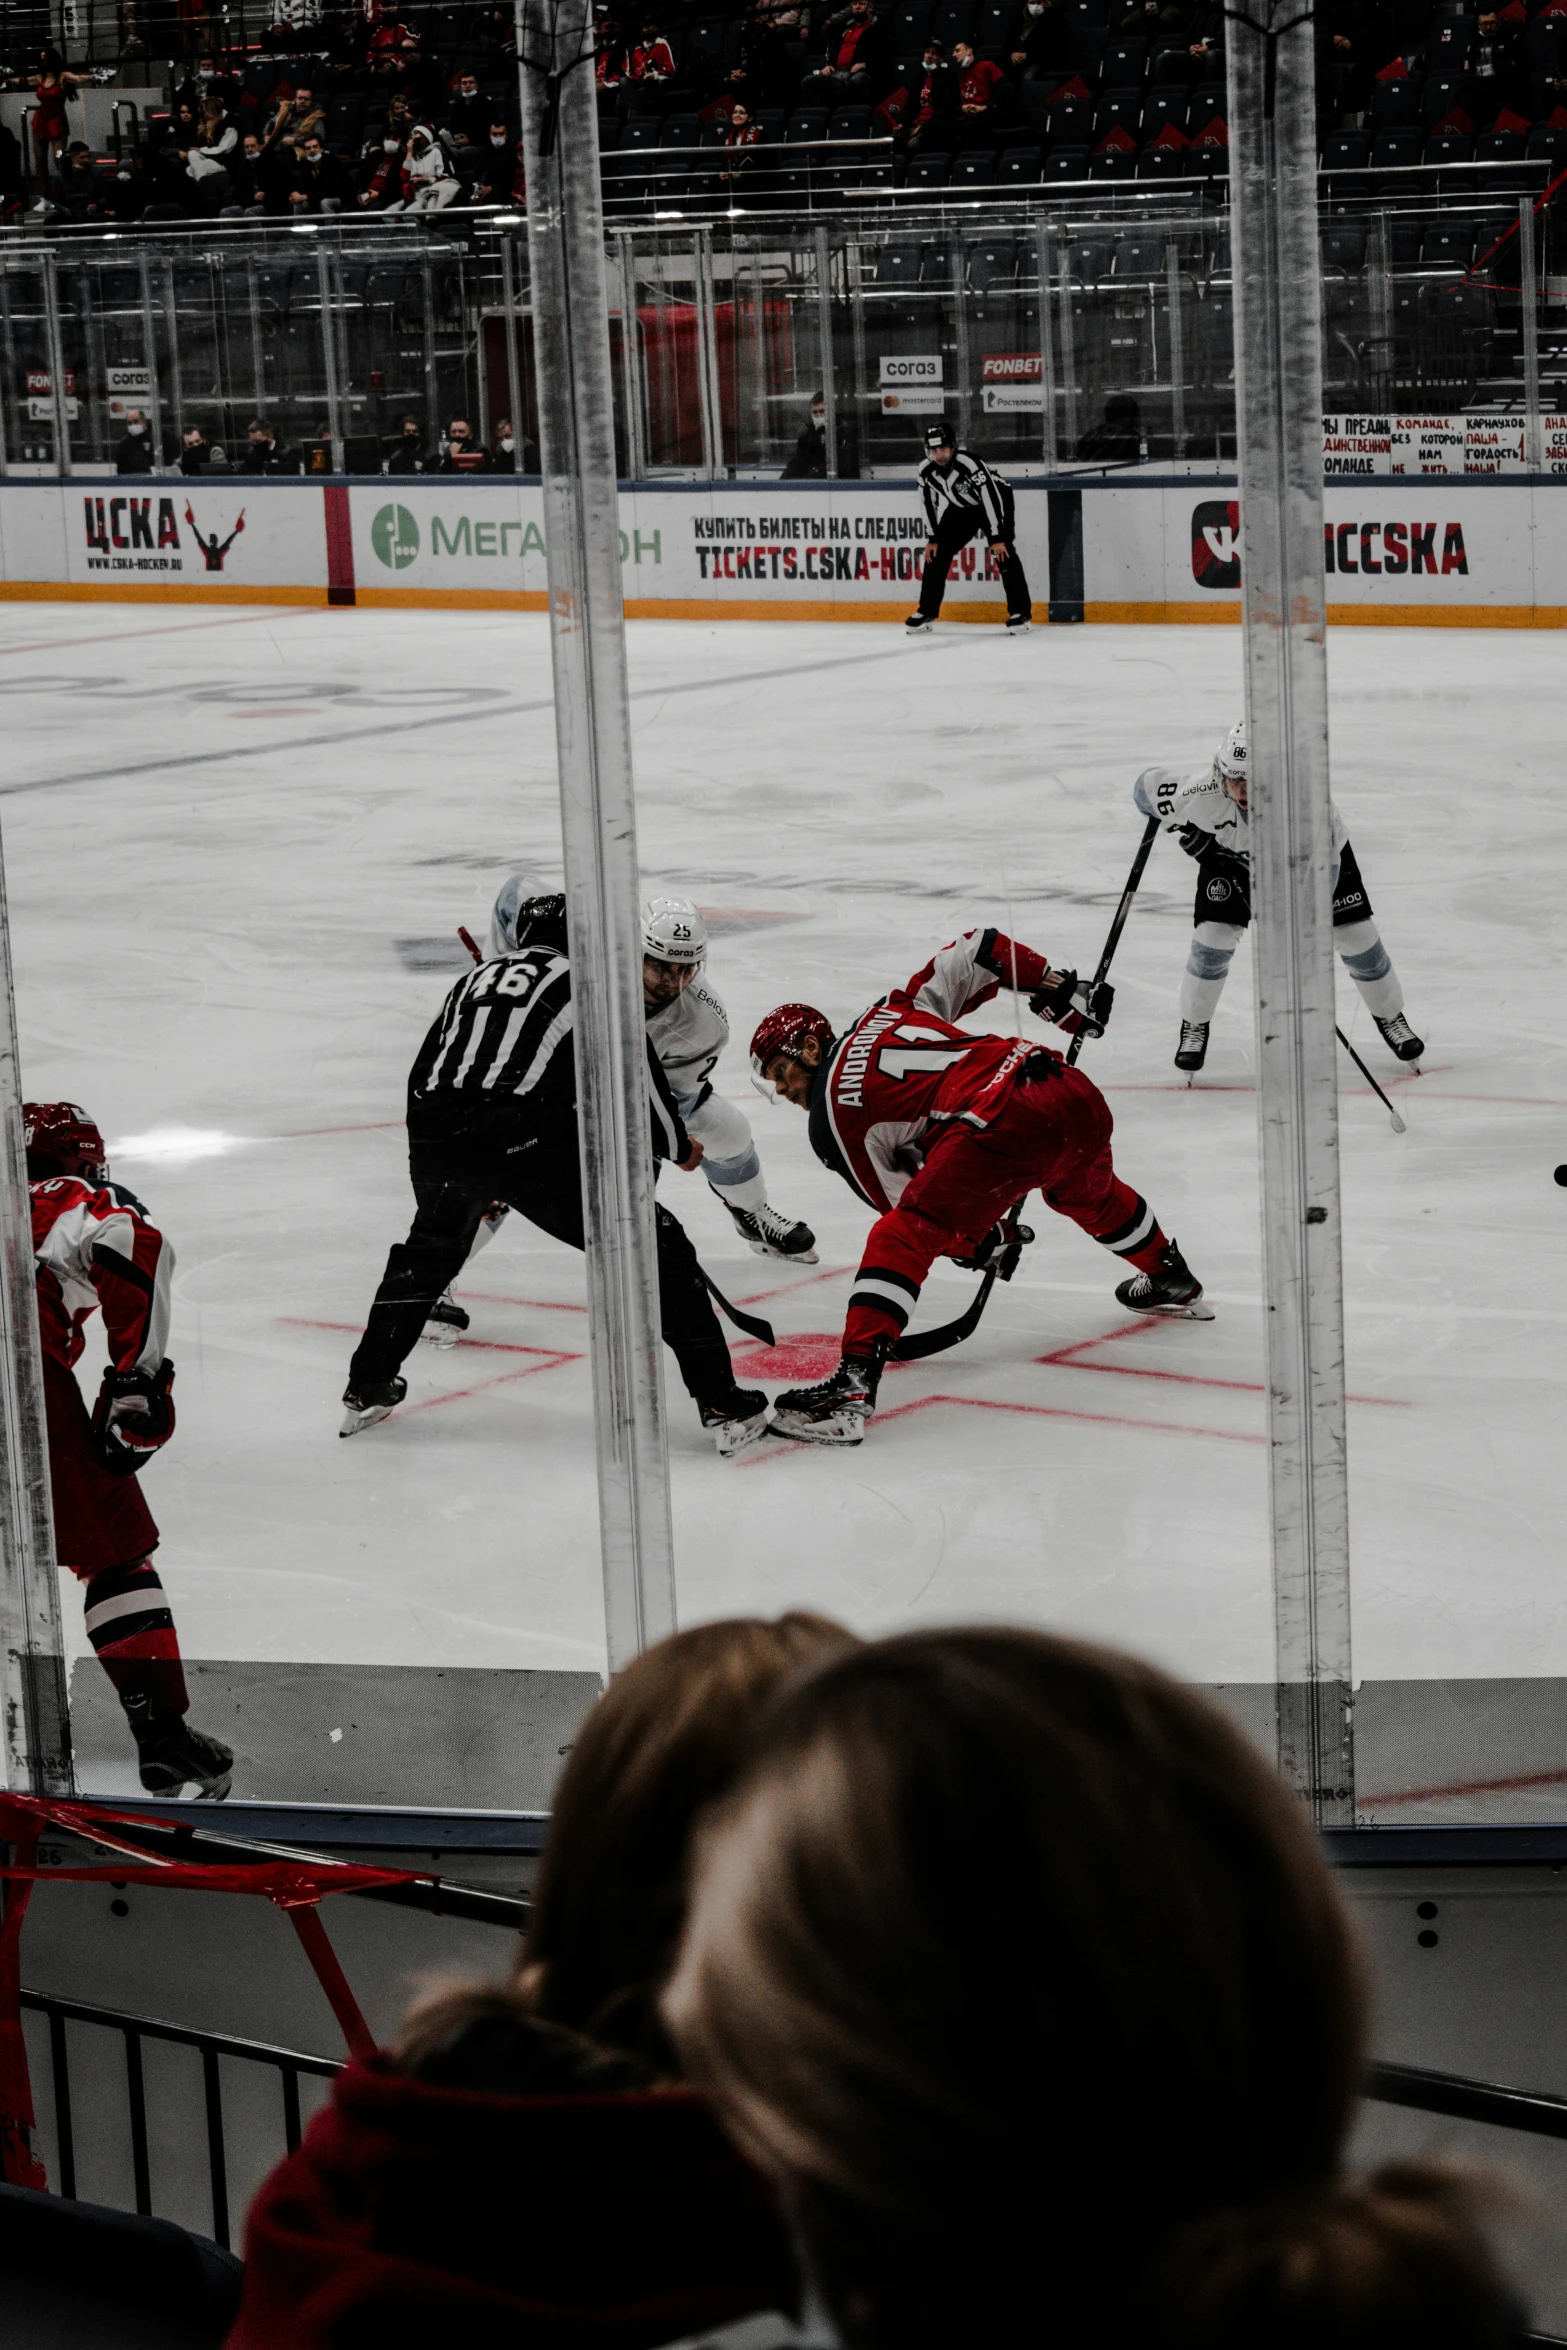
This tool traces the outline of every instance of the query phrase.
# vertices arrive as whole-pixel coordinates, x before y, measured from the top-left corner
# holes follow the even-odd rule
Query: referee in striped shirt
[[[479,1222],[501,1200],[542,1229],[580,1250],[584,1244],[571,981],[563,897],[551,895],[518,909],[516,949],[479,965],[453,988],[421,1047],[409,1078],[407,1126],[416,1215],[407,1239],[392,1248],[364,1332],[350,1364],[342,1435],[349,1436],[384,1419],[407,1394],[400,1368],[420,1336],[432,1307],[467,1261]],[[739,1388],[692,1243],[675,1217],[660,1204],[655,1209],[662,1332],[721,1452],[736,1449],[765,1423],[766,1398]],[[703,1147],[686,1134],[661,1064],[648,1046],[648,1103],[654,1155],[689,1171],[699,1164]]]
[[[1018,634],[1031,626],[1031,594],[1016,548],[1014,495],[1011,486],[973,453],[958,447],[953,427],[944,420],[926,430],[926,458],[917,475],[924,502],[928,530],[919,606],[905,624],[911,634],[928,630],[940,615],[949,569],[955,556],[980,531],[998,564],[1007,608],[1006,630]]]

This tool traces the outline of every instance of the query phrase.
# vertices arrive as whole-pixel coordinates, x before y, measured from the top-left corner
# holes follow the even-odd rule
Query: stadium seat
[[[1093,136],[1096,147],[1110,134],[1118,131],[1126,133],[1135,147],[1140,136],[1143,98],[1141,88],[1118,87],[1104,91],[1094,117]]]
[[[1185,135],[1189,126],[1190,98],[1184,87],[1163,87],[1151,91],[1143,104],[1142,125],[1145,142],[1150,143],[1168,126]]]
[[[703,127],[700,116],[693,112],[667,115],[663,122],[662,145],[667,149],[693,149],[699,146]]]
[[[1225,117],[1227,108],[1227,86],[1223,80],[1200,83],[1193,94],[1189,122],[1194,133],[1212,117]]]
[[[920,271],[920,247],[914,242],[894,242],[882,248],[876,258],[875,282],[878,287],[914,286],[918,284]]]
[[[1538,125],[1529,133],[1526,145],[1526,156],[1530,163],[1545,162],[1554,174],[1567,166],[1567,128],[1548,125]]]
[[[826,138],[827,110],[819,106],[803,106],[796,109],[789,119],[784,135],[787,144],[796,144],[817,142]]]
[[[1040,179],[1043,160],[1042,150],[1036,146],[1017,146],[998,156],[995,183],[999,190],[1017,190],[1037,185]]]
[[[1428,73],[1463,73],[1469,62],[1476,30],[1474,17],[1454,15],[1438,18],[1429,31],[1426,41],[1426,61]]]
[[[1090,177],[1095,180],[1122,182],[1133,180],[1137,173],[1137,155],[1135,149],[1112,146],[1096,148],[1090,159]]]
[[[1350,170],[1359,171],[1370,167],[1372,141],[1370,135],[1363,128],[1333,132],[1324,143],[1321,156],[1321,166],[1324,171]]]
[[[788,111],[784,109],[763,109],[758,112],[756,119],[761,136],[760,144],[775,145],[783,143],[788,119]]]
[[[1396,81],[1376,83],[1373,94],[1372,113],[1373,127],[1378,130],[1419,124],[1421,120],[1421,93],[1419,84],[1407,76]]]
[[[1440,72],[1428,75],[1423,88],[1420,118],[1428,131],[1436,129],[1460,103],[1466,92],[1465,77],[1451,72]]]
[[[933,187],[945,185],[953,162],[950,153],[943,152],[921,153],[910,165],[906,184],[913,187]]]
[[[1190,169],[1198,176],[1211,181],[1228,178],[1230,166],[1228,144],[1198,144],[1191,150],[1189,159]]]
[[[844,107],[834,110],[830,116],[826,128],[826,138],[835,141],[863,141],[870,135],[870,107],[862,105]]]
[[[1109,0],[1065,0],[1063,12],[1073,29],[1080,34],[1088,30],[1105,30],[1109,19]]]
[[[1406,213],[1388,216],[1388,246],[1390,266],[1396,270],[1409,270],[1418,265],[1425,224],[1419,215]]]
[[[948,184],[954,190],[967,188],[982,189],[992,185],[995,172],[995,155],[989,150],[971,150],[958,155],[952,166]]]
[[[1113,275],[1117,281],[1146,282],[1164,277],[1166,273],[1166,239],[1150,234],[1134,234],[1123,238],[1116,245],[1113,266]]]
[[[1453,216],[1443,216],[1429,223],[1425,230],[1421,246],[1420,260],[1423,267],[1459,271],[1466,270],[1473,260],[1476,246],[1477,229],[1474,221]]]
[[[1053,90],[1043,82],[1025,82],[1017,90],[1018,115],[1021,122],[1042,138],[1049,115]]]
[[[1141,36],[1114,35],[1106,44],[1101,57],[1099,70],[1107,86],[1141,88],[1146,72],[1148,44]]]
[[[1074,238],[1068,246],[1068,263],[1072,276],[1084,286],[1095,286],[1110,274],[1114,262],[1115,244],[1113,236],[1103,233]]]
[[[931,36],[947,50],[958,41],[970,41],[973,32],[974,0],[938,0],[929,25]]]
[[[1406,169],[1418,165],[1421,159],[1422,140],[1419,130],[1411,126],[1378,131],[1372,142],[1370,162],[1373,170],[1380,172]]]
[[[1086,181],[1090,176],[1088,151],[1086,147],[1063,146],[1052,148],[1041,172],[1041,180],[1046,185]]]
[[[1322,258],[1324,266],[1359,275],[1365,264],[1369,230],[1364,220],[1342,219],[1330,221],[1324,229],[1322,237]]]
[[[1146,144],[1138,160],[1137,175],[1140,180],[1163,182],[1179,181],[1191,177],[1195,169],[1190,148],[1173,144]]]
[[[979,0],[974,19],[973,38],[977,49],[982,53],[987,51],[1004,52],[1014,35],[1019,14],[1019,0]]]
[[[985,240],[969,250],[968,280],[971,291],[977,295],[1013,288],[1018,277],[1018,248],[1011,239]]]
[[[961,260],[961,246],[957,247],[945,240],[937,239],[923,242],[920,252],[920,282],[924,285],[939,285],[950,288],[953,281],[953,257],[955,249]]]
[[[1089,144],[1093,131],[1093,109],[1082,101],[1072,100],[1059,102],[1050,112],[1047,119],[1047,143],[1053,150],[1057,145],[1072,146]]]

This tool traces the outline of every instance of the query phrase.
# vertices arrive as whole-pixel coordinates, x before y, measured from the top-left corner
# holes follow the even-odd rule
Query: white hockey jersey
[[[701,1093],[728,1042],[730,1033],[726,1007],[704,976],[699,973],[675,1000],[658,1011],[648,1020],[648,1036],[682,1110]]]
[[[1211,838],[1212,845],[1250,863],[1249,819],[1215,778],[1212,761],[1188,767],[1151,766],[1138,776],[1133,791],[1134,802],[1145,817],[1157,817],[1164,830],[1183,835],[1189,826]],[[1335,860],[1341,855],[1348,834],[1335,806],[1333,813],[1333,844]],[[1190,853],[1204,853],[1200,843]]]

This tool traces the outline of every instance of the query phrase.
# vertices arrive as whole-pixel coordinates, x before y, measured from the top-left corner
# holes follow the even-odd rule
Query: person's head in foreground
[[[1456,2181],[1410,2164],[1354,2183],[1342,2168],[1364,2060],[1365,1985],[1345,1914],[1302,1810],[1261,1757],[1211,1706],[1146,1665],[1037,1633],[977,1628],[912,1635],[849,1651],[798,1681],[773,1706],[747,1773],[701,1837],[684,1944],[663,2010],[690,2079],[710,2089],[737,2141],[779,2184],[807,2266],[844,2341],[857,2350],[943,2345],[1314,2346],[1503,2343],[1517,2322]]]
[[[531,2016],[671,2070],[674,2058],[656,2004],[681,1940],[689,1846],[700,1813],[734,1784],[757,1714],[791,1675],[850,1644],[852,1635],[826,1618],[795,1611],[778,1619],[740,1618],[694,1627],[660,1642],[615,1676],[577,1734],[556,1790],[520,1966],[508,1996]],[[401,2051],[406,2062],[450,2029],[451,2003],[439,2002],[412,2018]]]

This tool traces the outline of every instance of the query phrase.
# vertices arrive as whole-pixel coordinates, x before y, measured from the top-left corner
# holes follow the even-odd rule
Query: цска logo
[[[420,547],[420,535],[416,518],[408,509],[396,504],[389,504],[378,511],[371,525],[371,544],[378,559],[388,568],[404,569],[416,560]]]

